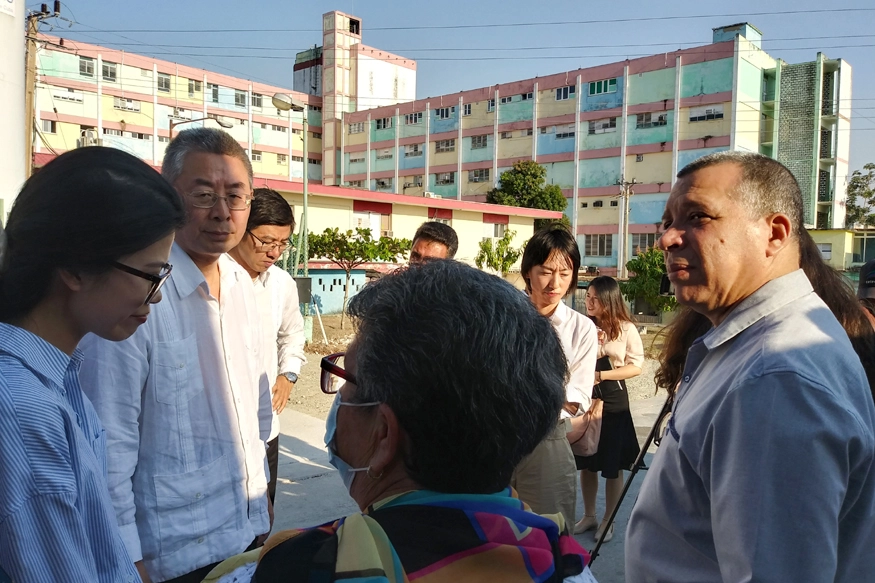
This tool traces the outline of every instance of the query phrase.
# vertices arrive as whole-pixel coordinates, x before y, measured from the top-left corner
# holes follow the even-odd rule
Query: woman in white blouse
[[[623,470],[631,468],[640,450],[629,407],[628,395],[624,380],[641,375],[644,358],[642,341],[623,299],[617,282],[610,277],[600,276],[590,282],[586,297],[587,313],[599,329],[599,365],[595,374],[595,393],[600,393],[604,403],[603,417],[597,453],[584,457],[574,456],[579,471],[584,503],[584,516],[575,526],[574,533],[578,534],[599,526],[594,538],[598,541],[623,489]],[[596,517],[596,500],[599,470],[606,481],[606,507],[600,527]],[[613,535],[613,525],[604,540],[609,541]]]

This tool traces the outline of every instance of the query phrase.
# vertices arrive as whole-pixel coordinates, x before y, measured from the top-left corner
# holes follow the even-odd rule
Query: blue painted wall
[[[367,165],[365,159],[360,162],[350,163],[350,153],[344,153],[344,162],[346,166],[345,174],[352,174],[365,173],[367,169],[366,167]],[[357,156],[362,153],[356,153]]]
[[[322,164],[316,164],[308,163],[308,180],[322,180]]]
[[[726,147],[716,147],[714,148],[705,148],[690,150],[686,150],[678,152],[678,170],[680,170],[693,161],[706,155],[717,152],[726,151],[730,148]]]
[[[370,150],[371,162],[371,171],[381,171],[394,170],[395,165],[394,156],[398,154],[392,146],[390,149],[393,153],[393,158],[385,159],[377,159],[377,153],[384,148],[374,150]]]
[[[556,139],[556,130],[555,126],[547,127],[547,133],[543,134],[537,133],[538,143],[538,154],[541,155],[573,152],[575,147],[576,141],[574,137]],[[581,129],[587,127],[586,124],[581,124]]]
[[[318,307],[321,314],[333,314],[340,313],[342,309],[346,276],[345,272],[341,270],[318,270],[310,272],[312,300]],[[349,296],[350,300],[366,283],[365,270],[352,270],[351,275]],[[318,337],[315,333],[313,337]]]
[[[681,97],[687,97],[732,91],[733,75],[733,58],[727,58],[714,61],[707,61],[683,66],[681,73]]]
[[[652,112],[652,119],[656,119],[659,114],[667,114],[666,124],[662,126],[658,126],[649,128],[636,129],[637,119],[637,115],[632,115],[628,116],[627,145],[634,145],[667,142],[672,142],[673,122],[674,115],[673,111]]]
[[[430,125],[430,133],[440,133],[454,131],[458,131],[459,115],[458,108],[452,108],[456,110],[448,119],[439,119],[436,114],[436,110],[429,111],[429,115],[431,116]]]
[[[495,146],[494,142],[493,135],[489,134],[486,148],[471,149],[472,137],[464,137],[462,140],[462,154],[464,163],[485,161],[493,159]]]
[[[617,131],[604,133],[592,134],[588,134],[589,126],[589,122],[581,122],[581,136],[579,141],[581,150],[587,150],[609,148],[619,148],[621,144],[622,118],[617,116]]]
[[[585,235],[578,235],[577,238],[582,260],[581,263],[582,266],[612,267],[616,267],[618,258],[617,241],[617,235],[612,233],[612,253],[610,257],[604,256],[588,256],[584,255],[586,247],[585,244]]]
[[[545,163],[541,165],[547,170],[546,183],[557,185],[564,189],[568,189],[573,187],[574,179],[574,165],[573,161],[564,161],[566,162]]]
[[[514,95],[510,103],[499,103],[498,106],[499,123],[509,123],[518,121],[531,120],[533,117],[533,109],[534,99],[526,100],[521,100],[521,95]]]
[[[416,156],[408,157],[405,154],[405,147],[401,146],[397,154],[399,157],[399,169],[412,169],[424,167],[424,150],[426,146],[425,144],[420,144],[420,155]]]
[[[429,174],[428,185],[427,190],[435,193],[444,198],[456,198],[458,193],[459,180],[460,180],[458,173],[455,173],[455,184],[441,185],[436,184],[436,174]]]
[[[667,193],[657,193],[653,194],[637,194],[631,197],[629,219],[630,224],[653,224],[661,222],[662,217],[669,194]]]
[[[376,130],[376,120],[371,120],[371,141],[373,142],[390,140],[394,140],[395,136],[395,131],[394,127],[389,127],[391,128]],[[393,124],[398,121],[393,119]],[[389,116],[391,120],[393,116]]]
[[[619,157],[612,157],[584,160],[580,160],[580,180],[579,184],[580,188],[610,186],[615,185],[617,180],[620,176],[620,161]]]
[[[594,111],[614,108],[622,106],[623,96],[623,76],[618,76],[617,82],[616,92],[597,95],[589,95],[589,82],[582,83],[581,89],[582,93],[581,106],[581,111]]]

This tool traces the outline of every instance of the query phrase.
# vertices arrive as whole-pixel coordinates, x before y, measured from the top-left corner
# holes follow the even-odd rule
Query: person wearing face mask
[[[19,583],[140,581],[124,543],[107,487],[107,434],[80,382],[79,372],[84,356],[78,346],[84,335],[93,334],[112,342],[125,340],[143,326],[162,297],[161,289],[173,270],[168,261],[175,230],[184,220],[183,204],[171,186],[144,162],[115,148],[91,147],[69,151],[50,162],[24,184],[9,216],[5,246],[0,227],[0,580]]]
[[[598,347],[597,329],[590,319],[566,306],[562,300],[577,287],[580,253],[576,242],[568,229],[559,225],[544,228],[535,233],[526,245],[521,264],[521,270],[531,302],[540,314],[549,320],[560,340],[563,353],[568,362],[569,376],[565,389],[565,402],[554,428],[532,453],[523,460],[515,470],[512,482],[522,500],[529,504],[535,512],[544,513],[562,512],[568,525],[574,525],[577,485],[575,460],[567,436],[573,425],[582,422],[584,413],[589,409],[594,382]]]
[[[593,582],[586,553],[570,535],[561,514],[537,515],[508,487],[514,466],[553,430],[564,402],[566,366],[559,342],[550,325],[514,287],[496,277],[454,261],[433,261],[397,271],[365,287],[350,301],[349,314],[356,324],[356,336],[346,351],[322,359],[321,389],[335,398],[327,420],[325,440],[331,461],[361,511],[320,526],[274,533],[251,564],[257,583],[321,581],[400,582],[425,577],[430,583],[454,583],[482,581]]]

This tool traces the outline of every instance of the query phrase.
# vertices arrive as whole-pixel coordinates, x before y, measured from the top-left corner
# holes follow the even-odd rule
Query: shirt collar
[[[206,285],[206,281],[204,275],[191,258],[175,241],[171,249],[169,261],[173,267],[169,282],[176,290],[180,297],[187,297],[197,289],[200,285]]]
[[[709,351],[730,340],[763,318],[783,307],[814,291],[810,282],[802,269],[797,270],[768,282],[738,304],[717,327],[706,333],[702,340]]]
[[[67,370],[72,366],[78,370],[83,358],[83,352],[77,346],[71,357],[56,347],[35,334],[16,326],[0,322],[0,352],[4,352],[14,357],[36,373],[49,379],[60,387],[64,387],[64,378]]]
[[[569,319],[571,310],[563,301],[560,302],[554,312],[549,318],[552,324],[557,325],[561,325]]]

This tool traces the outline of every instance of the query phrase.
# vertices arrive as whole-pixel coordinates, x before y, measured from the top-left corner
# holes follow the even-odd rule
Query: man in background
[[[449,225],[436,221],[429,221],[424,223],[419,227],[414,235],[412,243],[409,262],[413,264],[420,263],[427,259],[453,259],[458,249],[458,238],[456,232]]]

